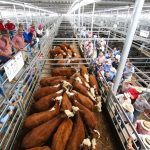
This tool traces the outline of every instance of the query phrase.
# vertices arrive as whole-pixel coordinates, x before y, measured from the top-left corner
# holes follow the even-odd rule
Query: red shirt
[[[129,88],[127,92],[131,94],[131,95],[134,97],[130,99],[135,100],[136,100],[136,99],[139,95],[141,93],[137,92],[134,88]]]
[[[0,23],[0,31],[5,29],[5,25],[4,27],[3,23]]]
[[[10,31],[15,30],[15,25],[12,23],[6,23],[5,26],[6,29]]]

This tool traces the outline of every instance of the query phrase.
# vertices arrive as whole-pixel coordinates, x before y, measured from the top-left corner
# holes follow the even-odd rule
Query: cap
[[[131,83],[131,79],[125,79],[124,82],[129,83]]]
[[[8,34],[9,34],[8,30],[5,29],[0,32],[1,35]]]
[[[142,93],[142,88],[137,86],[135,87],[133,87],[137,92]]]

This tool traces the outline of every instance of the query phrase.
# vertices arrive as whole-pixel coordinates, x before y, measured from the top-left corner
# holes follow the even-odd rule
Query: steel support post
[[[30,8],[29,9],[29,10],[30,22],[32,22],[32,16]]]
[[[130,5],[129,7],[127,13],[125,24],[124,29],[125,33],[127,30],[129,20],[130,12]]]
[[[91,29],[91,33],[93,31],[93,27],[94,17],[95,7],[95,3],[94,1],[93,5],[92,18]]]
[[[15,5],[13,5],[16,18],[17,22],[18,25],[19,23],[17,15],[16,9]]]
[[[79,2],[78,14],[78,30],[80,34],[80,4]]]
[[[2,18],[2,13],[0,11],[0,17],[2,20],[3,16]]]
[[[82,8],[82,27],[83,27],[84,15],[84,5]]]
[[[116,94],[121,80],[123,72],[126,62],[128,56],[132,43],[134,36],[138,23],[142,9],[145,0],[136,0],[136,2],[134,8],[132,19],[132,21],[130,25],[128,30],[127,35],[123,49],[121,59],[119,60],[121,60],[117,71],[117,75],[116,75],[114,84],[113,89],[114,94]]]
[[[26,25],[28,29],[28,23],[26,11],[25,5],[22,7],[24,8],[24,12],[26,21]]]
[[[110,32],[111,31],[107,32],[108,36],[107,44],[106,47],[106,51],[108,49],[108,45],[110,36]]]
[[[75,24],[76,15],[75,17],[75,12],[74,10],[73,19],[73,23],[74,33],[75,35],[75,26],[76,22]]]

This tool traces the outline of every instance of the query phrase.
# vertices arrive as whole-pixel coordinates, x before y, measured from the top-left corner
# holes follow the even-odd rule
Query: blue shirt
[[[109,65],[103,64],[104,72],[109,72],[111,67],[113,66]]]
[[[5,116],[0,119],[0,121],[3,125],[4,124],[8,121],[9,117],[9,114],[6,114]]]

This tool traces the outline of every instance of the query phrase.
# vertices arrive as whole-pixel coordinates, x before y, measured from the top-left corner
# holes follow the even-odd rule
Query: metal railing
[[[0,115],[0,119],[4,118],[7,114],[6,112],[9,108],[12,100],[17,101],[15,108],[15,111],[11,111],[14,113],[10,114],[8,118],[4,124],[3,125],[1,121],[0,136],[1,136],[0,141],[0,149],[6,150],[11,149],[12,149],[16,140],[16,139],[20,133],[20,130],[22,127],[24,119],[33,101],[33,96],[32,96],[36,87],[38,80],[41,74],[42,67],[44,64],[39,61],[39,56],[42,52],[44,54],[46,59],[48,56],[49,50],[52,46],[52,42],[59,25],[61,21],[60,17],[59,19],[55,24],[55,26],[49,31],[49,35],[47,35],[41,44],[42,44],[42,49],[36,55],[30,63],[29,65],[22,73],[19,77],[18,81],[9,89],[9,95],[5,95],[7,96],[7,98],[2,100],[0,104],[1,111]],[[47,40],[47,43],[43,42]]]
[[[133,125],[133,124],[129,119],[125,111],[122,107],[118,100],[114,94],[111,87],[102,75],[101,73],[101,77],[97,78],[99,85],[99,91],[106,107],[111,119],[121,141],[124,148],[125,150],[127,147],[128,139],[134,134],[136,138],[135,139],[137,140],[133,141],[134,148],[138,149],[138,145],[137,145],[136,141],[140,141],[139,142],[142,148],[146,150],[146,148],[143,142],[140,138],[138,134]],[[82,49],[81,51],[83,51]]]

